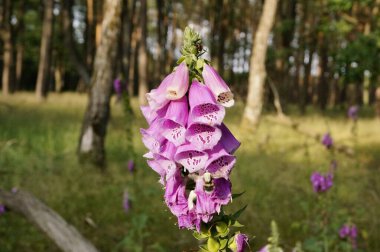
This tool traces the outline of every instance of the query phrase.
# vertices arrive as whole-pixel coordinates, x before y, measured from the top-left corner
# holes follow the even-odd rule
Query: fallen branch
[[[277,118],[271,117],[266,117],[265,120],[270,121],[268,122],[274,123],[291,128],[293,130],[307,137],[316,140],[319,144],[321,141],[321,134],[317,133],[313,133],[301,128],[299,124],[300,123],[295,122],[288,117],[286,116],[284,117],[275,117]],[[354,150],[348,146],[344,145],[341,145],[335,142],[333,146],[333,148],[339,152],[351,157],[354,155]]]
[[[69,224],[58,214],[31,194],[30,193],[18,190],[17,192],[8,192],[0,189],[0,201],[9,209],[22,215],[27,219],[34,224],[48,236],[62,251],[69,252],[98,252],[98,250],[76,230],[73,226]]]

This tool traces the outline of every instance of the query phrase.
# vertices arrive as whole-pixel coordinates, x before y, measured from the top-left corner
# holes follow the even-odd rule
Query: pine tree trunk
[[[327,40],[325,34],[321,32],[319,36],[320,36],[319,40],[320,49],[319,53],[320,59],[320,76],[318,86],[318,99],[319,105],[322,110],[325,110],[326,108],[328,97],[328,55]]]
[[[95,7],[94,4],[94,0],[87,0],[86,31],[86,60],[87,70],[91,73],[95,51],[95,24],[94,11]]]
[[[16,73],[15,78],[15,90],[19,90],[21,87],[21,82],[23,67],[24,51],[24,36],[25,24],[24,20],[25,6],[25,1],[21,0],[19,3],[17,19],[18,19],[17,32],[16,56],[16,60],[15,69]]]
[[[81,57],[79,53],[76,49],[75,43],[73,39],[72,20],[72,14],[71,12],[73,4],[73,0],[62,0],[63,29],[64,33],[65,33],[64,40],[65,45],[68,50],[70,60],[73,64],[77,72],[86,86],[88,86],[91,80],[85,64],[82,61]]]
[[[1,35],[3,42],[3,58],[2,81],[2,92],[3,96],[8,96],[12,92],[13,88],[12,86],[14,82],[14,76],[13,71],[14,59],[13,54],[14,48],[12,35],[13,37],[12,28],[10,22],[11,15],[12,9],[12,0],[4,0],[3,4],[2,23],[1,31]]]
[[[122,0],[106,0],[104,4],[104,15],[102,25],[102,31],[100,43],[97,49],[94,64],[94,69],[91,81],[91,87],[88,104],[84,117],[78,149],[79,158],[83,161],[89,161],[99,167],[105,167],[105,148],[104,146],[108,121],[110,114],[110,99],[112,91],[117,49],[118,37],[120,33],[120,18],[122,7]]]
[[[148,91],[148,75],[147,77],[148,69],[148,58],[146,46],[147,28],[147,17],[146,13],[147,9],[147,0],[141,0],[140,13],[140,19],[138,31],[139,43],[138,54],[138,58],[139,66],[138,64],[139,82],[138,94],[139,100],[139,104],[142,105],[146,104],[146,100],[145,95]]]
[[[41,38],[40,53],[38,71],[36,86],[36,90],[35,91],[37,99],[41,100],[47,96],[48,87],[50,79],[51,54],[52,41],[53,27],[53,12],[54,0],[44,0],[44,8],[42,34]]]
[[[266,75],[265,64],[268,37],[274,22],[276,9],[279,0],[266,0],[263,7],[263,10],[255,37],[250,62],[250,69],[248,85],[248,94],[242,122],[244,126],[255,129],[258,126],[262,109],[264,97],[264,87]]]
[[[128,92],[131,98],[135,94],[134,89],[134,76],[135,58],[137,43],[137,37],[135,26],[136,28],[137,23],[136,6],[137,0],[133,0],[132,5],[131,11],[130,12],[130,16],[128,28],[129,33],[128,40],[128,45],[126,52],[126,58],[127,62],[126,67],[126,79],[128,82]]]

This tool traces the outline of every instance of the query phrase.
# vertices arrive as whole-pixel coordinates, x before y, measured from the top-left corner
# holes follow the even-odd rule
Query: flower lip
[[[211,149],[218,143],[221,138],[222,134],[220,129],[216,127],[211,126],[204,124],[194,123],[187,129],[186,134],[186,139],[190,142],[191,142],[194,147],[202,151],[202,150]]]
[[[197,150],[195,147],[190,144],[187,144],[183,145],[178,148],[174,158],[176,159],[174,160],[184,166],[184,169],[188,170],[191,173],[196,172],[203,168],[204,167],[206,163],[208,158],[208,154],[205,152]]]

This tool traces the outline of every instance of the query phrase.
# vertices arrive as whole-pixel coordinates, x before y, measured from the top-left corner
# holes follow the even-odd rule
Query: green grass
[[[70,94],[51,94],[47,101],[42,103],[35,102],[33,95],[24,93],[5,99],[0,97],[0,187],[6,189],[17,187],[30,191],[59,213],[102,251],[113,251],[126,236],[130,247],[142,247],[142,251],[189,251],[197,248],[190,231],[178,231],[175,221],[163,203],[163,192],[157,182],[158,177],[146,164],[141,156],[145,150],[139,138],[138,128],[146,126],[134,103],[134,107],[137,118],[134,124],[134,144],[138,157],[136,161],[138,172],[133,175],[127,171],[128,152],[125,140],[123,112],[120,106],[112,102],[112,116],[109,127],[106,145],[108,162],[107,172],[101,172],[91,167],[78,165],[75,153],[82,117],[86,101],[86,95]],[[271,123],[264,117],[258,132],[254,136],[239,128],[242,104],[227,111],[226,123],[242,142],[242,146],[237,153],[238,162],[232,173],[233,191],[238,192],[245,190],[245,194],[229,207],[231,211],[249,204],[240,221],[247,226],[242,230],[255,237],[255,250],[265,243],[270,232],[269,228],[272,218],[278,222],[282,243],[287,251],[296,241],[305,239],[307,226],[313,216],[309,209],[316,204],[317,199],[311,188],[309,177],[313,170],[327,171],[331,157],[330,153],[314,140],[305,137],[283,126]],[[331,111],[324,116],[319,113],[311,112],[309,116],[295,118],[303,127],[312,133],[323,133],[329,130],[337,142],[351,146],[357,152],[352,159],[337,153],[335,157],[339,163],[335,183],[331,193],[336,194],[336,201],[339,211],[349,215],[368,238],[360,236],[360,244],[367,251],[380,251],[380,218],[380,121],[371,118],[371,110],[367,109],[365,118],[359,120],[357,143],[350,133],[351,124],[345,117],[345,112]],[[10,213],[0,216],[0,251],[58,251],[54,244],[20,216]],[[126,214],[122,207],[122,195],[127,188],[132,198],[132,210]],[[86,223],[85,218],[90,218],[96,223],[95,227]]]

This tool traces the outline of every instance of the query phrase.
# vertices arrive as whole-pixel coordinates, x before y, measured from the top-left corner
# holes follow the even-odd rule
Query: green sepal
[[[210,252],[218,252],[220,247],[220,245],[218,241],[212,237],[209,237],[207,243],[207,247]]]
[[[200,71],[203,67],[204,63],[204,59],[200,58],[196,61],[196,69]]]
[[[239,222],[236,220],[235,220],[231,226],[236,227],[244,227],[244,225]]]
[[[224,222],[217,222],[215,225],[216,233],[217,231],[216,237],[224,237],[228,235],[229,231],[228,225]]]
[[[228,238],[224,238],[226,239],[221,239],[219,240],[220,246],[220,248],[221,250],[226,248],[228,244],[228,240],[229,242]]]
[[[240,233],[238,232],[236,233],[235,233],[233,237],[231,237],[228,241],[228,248],[232,250],[232,251],[236,251],[237,247],[236,246],[235,238],[236,234]]]
[[[186,57],[182,56],[177,60],[177,64],[183,63],[182,62],[186,59],[184,58]]]
[[[246,192],[244,191],[240,193],[238,193],[232,194],[232,199],[235,199],[241,196]]]
[[[208,249],[206,244],[199,246],[200,250],[199,248],[199,252],[210,252]]]
[[[194,233],[193,231],[193,236],[198,240],[204,240],[208,238],[208,235],[203,233],[199,233],[195,231]]]

